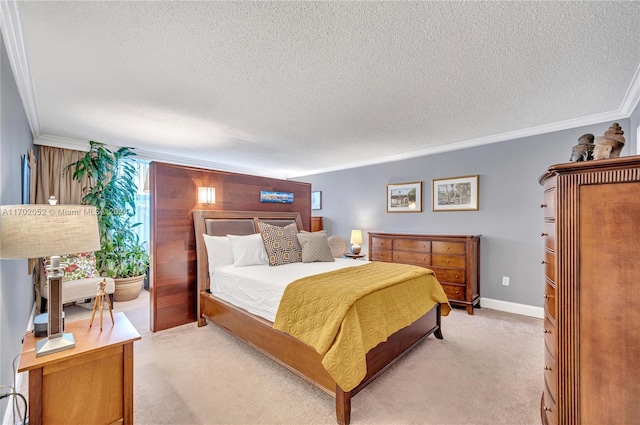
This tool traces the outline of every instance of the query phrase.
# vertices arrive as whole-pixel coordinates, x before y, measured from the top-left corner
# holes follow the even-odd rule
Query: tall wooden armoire
[[[631,424],[640,422],[640,156],[553,165],[539,180],[544,187],[543,215],[545,223],[544,232],[545,302],[544,339],[545,343],[544,390],[541,402],[541,415],[543,424]]]

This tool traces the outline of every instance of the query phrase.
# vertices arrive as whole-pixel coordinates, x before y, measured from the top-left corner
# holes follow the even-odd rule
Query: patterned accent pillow
[[[299,233],[297,237],[302,249],[302,262],[306,263],[315,262],[334,262],[335,260],[331,251],[326,233],[321,234],[319,233]]]
[[[298,233],[296,224],[292,223],[284,227],[275,226],[267,223],[259,222],[258,224],[264,246],[268,256],[270,266],[275,266],[302,261],[302,251],[297,238]]]
[[[87,278],[99,277],[100,275],[96,267],[96,260],[95,253],[91,252],[86,252],[84,253],[61,255],[60,263],[65,265],[64,268],[65,273],[62,278],[62,282]],[[51,265],[50,257],[44,257],[43,261],[45,276],[49,273],[46,267]]]

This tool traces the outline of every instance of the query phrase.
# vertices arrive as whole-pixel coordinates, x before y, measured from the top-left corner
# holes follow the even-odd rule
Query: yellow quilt
[[[299,279],[288,285],[281,301],[273,327],[290,335],[311,346],[324,357],[322,362],[325,368],[344,391],[349,391],[357,386],[366,374],[366,353],[398,330],[410,325],[440,302],[442,315],[447,315],[450,310],[446,294],[431,270],[415,266],[393,263],[373,262],[362,266],[352,267]]]

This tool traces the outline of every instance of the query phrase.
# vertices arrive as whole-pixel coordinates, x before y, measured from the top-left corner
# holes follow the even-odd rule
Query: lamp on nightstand
[[[48,337],[38,341],[36,345],[36,357],[49,354],[75,347],[75,341],[71,333],[63,333],[62,308],[62,279],[65,265],[61,263],[59,255],[100,250],[100,242],[96,210],[94,206],[66,205],[24,204],[0,206],[0,259],[12,259],[35,258],[51,256],[51,265],[47,273],[49,291],[48,314]]]
[[[354,254],[360,254],[361,250],[362,238],[362,231],[360,230],[352,230],[351,233],[351,237],[350,241],[352,245],[351,246],[351,253]]]

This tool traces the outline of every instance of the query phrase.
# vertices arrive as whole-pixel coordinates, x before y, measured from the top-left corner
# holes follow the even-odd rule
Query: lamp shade
[[[362,242],[362,231],[360,230],[352,230],[351,233],[351,241],[350,239],[351,244],[361,244]]]
[[[214,187],[198,187],[198,203],[205,204],[216,204],[216,195]]]
[[[94,206],[72,205],[23,204],[0,206],[0,258],[7,259],[34,258],[83,252],[96,251],[100,249],[100,240],[96,210]]]

